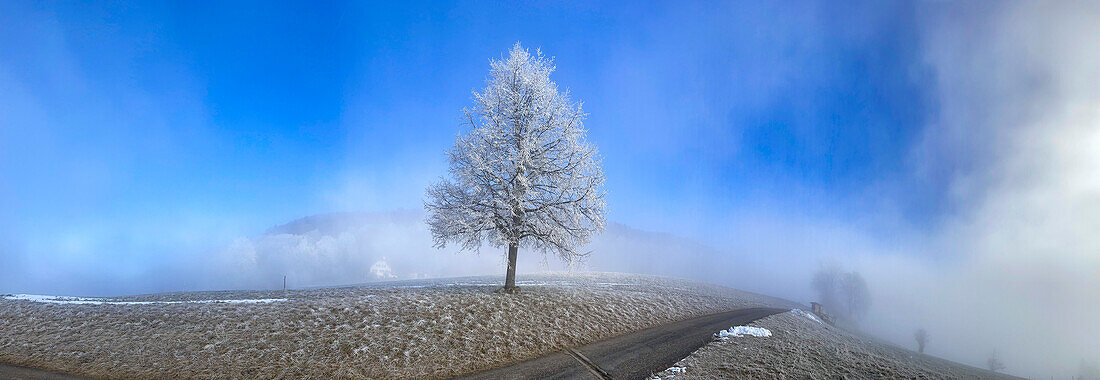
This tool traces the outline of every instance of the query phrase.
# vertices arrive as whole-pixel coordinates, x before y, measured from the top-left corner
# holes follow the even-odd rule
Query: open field
[[[207,378],[211,377],[292,378],[314,377],[331,378],[441,378],[478,371],[671,321],[741,307],[793,307],[790,302],[713,285],[668,278],[611,273],[547,274],[520,276],[521,292],[514,296],[495,294],[501,280],[495,276],[394,282],[334,288],[281,291],[236,291],[157,294],[106,299],[70,299],[79,302],[43,302],[16,296],[0,299],[0,361],[95,377],[126,378]]]
[[[879,341],[851,334],[846,331],[821,322],[812,315],[799,309],[766,317],[726,333],[739,332],[741,336],[730,335],[717,339],[701,348],[672,367],[653,376],[662,379],[720,379],[741,378],[762,379],[785,378],[814,379],[852,378],[863,379],[971,379],[1016,378],[913,352]]]

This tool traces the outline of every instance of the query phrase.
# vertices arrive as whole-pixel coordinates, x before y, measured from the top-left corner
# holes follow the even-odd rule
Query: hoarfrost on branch
[[[428,222],[436,247],[443,248],[450,242],[461,244],[463,249],[476,250],[485,242],[497,247],[503,246],[532,248],[543,253],[553,253],[570,262],[584,255],[576,249],[588,242],[592,233],[602,231],[605,225],[604,180],[597,149],[586,141],[581,105],[572,103],[568,91],[560,92],[548,76],[555,70],[551,60],[538,51],[533,55],[516,43],[507,59],[492,60],[487,85],[482,91],[473,93],[474,105],[464,110],[464,123],[471,128],[467,134],[459,136],[453,148],[448,153],[451,178],[442,180],[428,189],[425,206],[428,212]]]

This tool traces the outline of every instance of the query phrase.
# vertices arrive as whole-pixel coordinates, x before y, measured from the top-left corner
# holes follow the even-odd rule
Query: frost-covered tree
[[[845,274],[841,277],[840,288],[847,312],[850,318],[857,320],[865,314],[870,305],[870,295],[865,281],[861,275],[857,272],[850,272]]]
[[[817,294],[819,303],[829,308],[838,308],[835,311],[839,312],[840,302],[838,302],[838,293],[840,272],[835,267],[821,267],[814,275],[811,285]]]
[[[996,351],[992,351],[989,358],[987,361],[987,364],[990,371],[995,372],[999,371],[1005,368],[1005,365],[998,359]]]
[[[495,247],[507,247],[507,272],[504,291],[511,293],[515,290],[515,274],[518,248],[530,248],[543,254],[552,253],[569,262],[586,255],[577,249],[588,242],[592,233],[602,231],[605,225],[604,178],[596,148],[585,140],[584,115],[580,105],[572,102],[567,91],[562,93],[549,77],[555,68],[551,60],[538,51],[533,55],[516,43],[506,59],[492,60],[486,88],[473,94],[474,106],[463,110],[468,133],[459,136],[454,146],[448,153],[451,177],[429,187],[425,207],[428,212],[427,221],[437,249],[451,242],[461,244],[463,250],[477,250],[485,243]]]
[[[820,303],[833,311],[841,313],[855,323],[870,307],[870,295],[865,281],[858,272],[842,272],[835,267],[822,267],[813,277],[811,285],[818,295]]]
[[[927,342],[927,331],[923,328],[919,328],[914,335],[916,341],[918,345],[918,351],[922,354]]]

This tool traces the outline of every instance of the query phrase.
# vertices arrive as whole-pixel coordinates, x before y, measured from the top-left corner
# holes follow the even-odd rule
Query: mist
[[[552,40],[541,34],[501,35],[474,48],[459,44],[423,50],[384,46],[352,62],[365,68],[340,73],[346,87],[314,90],[324,115],[281,114],[292,127],[271,137],[263,134],[274,116],[244,115],[228,121],[217,117],[226,102],[216,80],[203,81],[203,70],[178,68],[177,61],[202,60],[199,54],[141,62],[163,77],[152,87],[122,68],[103,79],[86,77],[96,64],[116,69],[112,62],[82,61],[64,25],[69,15],[32,11],[19,25],[34,25],[36,45],[5,38],[0,70],[0,292],[98,296],[193,290],[262,289],[296,288],[406,279],[504,274],[503,249],[488,246],[475,253],[434,247],[420,208],[424,188],[445,170],[443,153],[458,131],[457,114],[484,73],[483,63],[519,38],[534,39],[559,59],[558,79],[588,104],[592,138],[605,156],[611,225],[585,248],[593,253],[572,269],[641,273],[694,279],[808,303],[816,300],[809,281],[825,265],[858,272],[867,280],[872,303],[860,329],[911,349],[917,328],[929,331],[926,353],[980,367],[994,350],[1012,375],[1070,377],[1082,362],[1100,362],[1100,189],[1100,48],[1100,6],[1090,3],[922,3],[899,5],[777,7],[761,5],[712,9],[696,4],[673,9],[627,33],[611,33],[612,48],[597,49],[581,42]],[[106,34],[119,62],[144,56],[146,43],[177,52],[158,38]],[[405,62],[432,62],[424,57],[454,57],[455,67],[414,66],[406,71],[427,73],[396,83],[392,53]],[[520,251],[519,273],[571,269],[555,257]],[[863,76],[842,75],[848,66],[886,66],[869,74],[881,87],[855,85]],[[633,15],[613,9],[604,21],[626,29]],[[847,96],[860,99],[855,106],[814,103]],[[341,135],[335,144],[306,130],[312,127]],[[832,51],[870,51],[847,62]],[[417,37],[436,42],[434,32],[412,28]],[[284,148],[297,138],[310,142],[305,147]],[[839,28],[830,18],[859,21]],[[21,77],[48,78],[38,87]],[[666,32],[665,24],[682,25],[685,31]],[[10,52],[33,45],[26,58]],[[842,120],[850,106],[861,118]],[[749,22],[758,19],[779,20],[766,26]],[[827,124],[810,123],[823,112]]]
[[[923,139],[913,150],[917,179],[946,175],[954,202],[966,205],[930,233],[926,247],[951,253],[950,262],[899,259],[892,263],[866,262],[879,270],[879,287],[897,287],[880,294],[879,332],[886,335],[891,326],[927,324],[945,346],[934,351],[948,357],[968,357],[973,364],[993,349],[1022,374],[1068,376],[1082,360],[1095,362],[1100,355],[1100,329],[1094,321],[1100,289],[1097,225],[1100,205],[1096,200],[1100,176],[1100,93],[1095,92],[1100,80],[1097,51],[1080,38],[1100,33],[1097,5],[1064,3],[1051,6],[1013,3],[1000,6],[960,5],[926,10],[926,59],[936,68],[941,106],[939,119],[924,130]],[[912,329],[896,329],[898,341],[911,334]]]

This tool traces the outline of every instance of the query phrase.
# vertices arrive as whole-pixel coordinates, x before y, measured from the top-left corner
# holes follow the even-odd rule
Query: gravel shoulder
[[[724,379],[737,378],[766,379],[783,378],[816,379],[850,378],[863,379],[897,378],[908,379],[1014,379],[1017,378],[914,352],[876,340],[858,336],[808,317],[808,313],[799,310],[777,314],[755,321],[747,326],[766,328],[772,335],[767,337],[747,336],[716,339],[664,371],[655,374],[652,378],[669,379]]]
[[[686,280],[615,273],[550,273],[520,276],[521,293],[509,296],[495,293],[501,282],[496,276],[395,282],[332,288],[279,291],[201,292],[161,294],[112,298],[98,304],[64,304],[0,297],[0,362],[99,378],[309,378],[444,378],[482,371],[653,326],[717,312],[750,307],[793,307],[789,301]],[[255,303],[209,302],[216,300],[277,299],[286,301]]]

